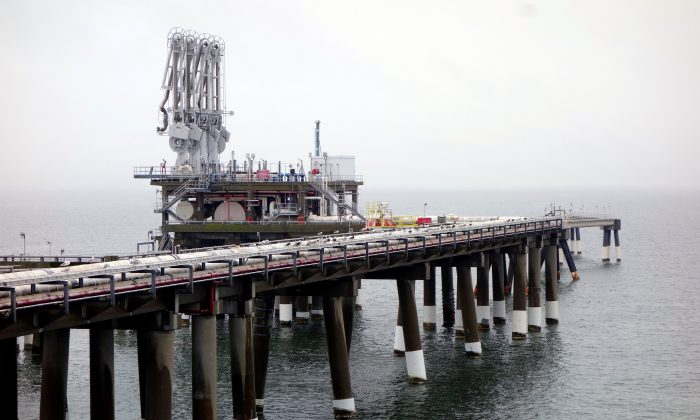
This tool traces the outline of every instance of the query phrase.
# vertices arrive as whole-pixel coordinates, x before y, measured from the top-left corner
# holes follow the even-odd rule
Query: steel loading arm
[[[224,41],[219,37],[180,28],[172,28],[168,35],[168,51],[161,86],[165,93],[159,107],[163,120],[162,126],[157,128],[158,133],[169,136],[170,148],[178,154],[176,168],[188,165],[199,171],[209,166],[218,164],[219,154],[223,152],[229,139],[229,133],[224,126],[225,105],[224,96]],[[166,108],[169,101],[171,106]]]

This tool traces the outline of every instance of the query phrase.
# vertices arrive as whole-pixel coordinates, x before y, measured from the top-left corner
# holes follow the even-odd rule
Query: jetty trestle
[[[147,419],[166,419],[172,416],[173,340],[179,314],[190,315],[192,332],[192,404],[194,418],[217,418],[216,367],[216,316],[228,316],[234,418],[253,419],[265,408],[265,391],[275,299],[279,297],[279,323],[300,327],[322,316],[326,330],[333,399],[329,404],[337,416],[353,415],[355,407],[350,380],[350,357],[355,310],[360,306],[359,295],[362,282],[388,280],[396,284],[398,305],[394,352],[404,356],[408,382],[421,383],[428,379],[423,352],[415,288],[416,281],[423,281],[423,330],[436,329],[436,279],[442,279],[443,323],[446,329],[461,328],[465,352],[470,357],[483,356],[480,334],[488,334],[489,329],[507,328],[506,298],[512,292],[512,339],[525,339],[529,332],[542,331],[541,268],[544,264],[545,324],[559,323],[557,279],[559,249],[565,249],[565,259],[574,259],[566,239],[577,235],[559,217],[477,226],[451,225],[309,238],[295,242],[270,242],[249,246],[210,248],[173,255],[159,255],[50,269],[0,274],[0,342],[0,384],[11,417],[16,410],[16,338],[25,335],[27,348],[40,350],[42,359],[41,418],[55,418],[68,411],[66,396],[70,329],[87,327],[90,331],[90,418],[114,419],[114,329],[136,330],[141,416]],[[609,236],[618,231],[612,225]]]

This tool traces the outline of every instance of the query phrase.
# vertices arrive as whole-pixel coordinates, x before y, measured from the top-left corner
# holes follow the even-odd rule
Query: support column
[[[199,419],[208,420],[217,418],[217,376],[216,339],[216,317],[212,315],[192,315],[192,322],[192,405],[193,419]]]
[[[580,279],[580,277],[576,267],[575,262],[571,253],[565,240],[560,238],[559,242],[561,251],[562,250],[573,280],[576,281]]]
[[[558,263],[559,265],[563,265],[564,258],[564,254],[562,249],[560,245],[558,255]]]
[[[137,330],[137,337],[139,373],[142,407],[142,416],[147,420],[171,419],[172,401],[173,353],[174,331],[161,331]]]
[[[309,306],[308,301],[308,296],[296,296],[296,312],[294,320],[295,324],[307,324],[310,318]]]
[[[619,235],[619,230],[616,229],[613,231],[614,235],[614,241],[616,258],[617,262],[621,262],[621,258],[622,254],[621,249]]]
[[[403,319],[401,307],[401,303],[399,300],[397,320],[395,328],[394,353],[394,355],[399,356],[404,356],[405,350],[405,345],[403,327]]]
[[[410,280],[404,280],[398,279],[397,284],[400,306],[404,327],[405,357],[408,377],[410,383],[421,383],[427,381],[423,351],[421,345],[417,313],[414,295],[414,281]]]
[[[255,298],[254,334],[253,338],[254,356],[256,410],[258,414],[262,413],[264,408],[265,389],[271,337],[271,330],[274,301],[274,296],[264,295]]]
[[[476,310],[478,326],[481,331],[488,331],[490,328],[490,316],[489,293],[489,256],[484,253],[483,265],[477,268],[477,305]]]
[[[352,337],[354,319],[354,315],[356,298],[348,296],[341,298],[341,302],[343,314],[344,329],[346,337],[346,344],[348,353],[350,352]]]
[[[462,297],[463,293],[459,290],[460,286],[459,280],[457,278],[456,303],[455,324],[454,329],[454,333],[455,337],[464,337],[463,317],[462,315],[463,301]]]
[[[493,292],[493,323],[502,325],[506,323],[506,311],[505,298],[504,281],[505,279],[503,253],[502,255],[499,250],[491,255],[491,272]]]
[[[364,302],[364,298],[363,293],[361,286],[361,277],[357,277],[357,283],[358,287],[357,292],[357,296],[355,300],[355,309],[358,310],[362,310]]]
[[[540,332],[542,316],[540,294],[541,296],[541,281],[540,272],[541,272],[540,257],[541,251],[538,244],[530,244],[528,251],[528,306],[527,310],[528,322],[528,331],[533,332]]]
[[[519,251],[514,254],[514,268],[513,301],[512,336],[513,340],[525,339],[527,334],[527,328],[528,324],[527,317],[527,299],[526,295],[527,279],[527,255],[523,252]]]
[[[428,278],[424,280],[424,296],[423,319],[423,329],[427,331],[431,331],[436,329],[436,298],[435,281],[436,267],[432,264],[428,264],[429,273]]]
[[[454,325],[455,315],[455,305],[453,283],[452,270],[452,266],[441,266],[441,278],[442,294],[443,316],[443,326],[450,327]]]
[[[93,327],[89,331],[90,369],[90,418],[94,420],[110,420],[115,418],[114,391],[114,331],[110,328]]]
[[[321,319],[323,318],[323,314],[322,297],[318,296],[313,296],[312,298],[311,311],[311,318],[314,319]]]
[[[230,352],[232,391],[234,418],[238,420],[248,420],[257,418],[256,407],[256,396],[253,339],[253,332],[252,299],[229,302],[234,308],[229,308]],[[281,315],[283,302],[281,299],[280,310]]]
[[[569,242],[569,246],[573,254],[575,252],[576,244],[575,228],[570,228],[568,231]]]
[[[0,407],[2,407],[2,417],[9,419],[18,419],[17,384],[17,338],[10,338],[8,339],[0,340]]]
[[[550,325],[558,323],[559,317],[558,292],[558,284],[556,276],[557,270],[557,265],[556,258],[557,248],[555,239],[550,239],[555,244],[546,244],[543,249],[545,260],[545,277],[546,299],[546,304],[545,308],[546,312],[546,324]]]
[[[343,313],[341,302],[341,298],[335,297],[324,297],[323,302],[328,354],[332,384],[333,402],[333,409],[336,417],[341,417],[352,416],[355,412],[355,404],[352,394],[349,365],[349,356],[347,350],[346,335],[344,329]]]
[[[457,266],[457,284],[458,296],[460,296],[463,304],[462,313],[462,319],[464,330],[465,351],[468,356],[473,357],[481,356],[482,350],[477,324],[476,307],[471,278],[471,268],[461,264]]]
[[[280,326],[289,327],[292,325],[293,313],[291,297],[289,296],[279,296],[279,320]]]
[[[34,335],[33,333],[31,353],[32,352],[32,357],[41,357],[42,353],[43,335],[44,334],[39,333],[35,333]]]
[[[557,273],[556,277],[558,282],[560,279],[560,269],[561,269],[563,253],[560,247],[558,245],[557,248]]]
[[[43,332],[42,371],[41,400],[40,403],[40,420],[61,419],[66,419],[68,410],[67,403],[67,382],[69,351],[70,332],[69,328],[60,330]]]
[[[610,260],[610,244],[611,234],[610,229],[606,228],[604,230],[602,253],[602,261],[605,262],[609,262]]]
[[[30,334],[23,337],[23,341],[24,345],[23,346],[24,350],[31,350],[33,346],[33,341],[34,335]]]
[[[576,247],[575,251],[578,255],[582,254],[582,250],[581,252],[582,247],[580,235],[580,228],[575,228]]]
[[[505,296],[510,296],[512,292],[512,288],[513,284],[515,267],[514,269],[514,257],[511,252],[508,256],[508,260],[506,281],[504,287],[504,292]],[[504,252],[503,256],[504,262],[504,267],[506,266],[505,262],[505,258],[506,254]]]

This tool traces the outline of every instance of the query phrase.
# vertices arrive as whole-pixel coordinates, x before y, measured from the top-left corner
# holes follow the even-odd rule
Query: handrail
[[[163,169],[156,165],[154,166],[138,166],[134,167],[133,174],[134,178],[141,178],[165,181],[182,181],[199,178],[210,178],[214,181],[243,182],[259,182],[263,183],[276,182],[310,182],[311,178],[315,178],[309,173],[295,173],[297,174],[271,172],[263,176],[253,173],[252,176],[245,173],[238,172],[234,173],[229,170],[222,169],[213,171],[184,171],[173,166],[169,166]],[[363,183],[363,175],[332,175],[327,177],[329,183],[341,183],[346,182]]]
[[[83,265],[58,271],[54,270],[39,270],[0,274],[0,283],[5,294],[0,299],[0,311],[12,311],[13,318],[17,310],[63,302],[93,298],[108,297],[113,303],[117,294],[140,293],[148,289],[153,293],[160,288],[210,281],[228,277],[230,283],[233,277],[261,273],[266,279],[271,271],[296,269],[300,266],[316,266],[324,263],[362,259],[374,256],[423,250],[424,256],[426,246],[437,249],[440,254],[444,246],[443,235],[453,236],[452,243],[455,251],[458,243],[469,245],[476,240],[483,242],[485,230],[491,232],[490,239],[495,240],[497,227],[504,229],[504,238],[510,236],[516,239],[520,236],[519,227],[523,227],[524,236],[529,232],[543,234],[562,228],[562,219],[553,218],[491,224],[486,226],[470,226],[462,224],[435,225],[425,228],[397,229],[389,234],[385,231],[301,238],[297,240],[266,241],[246,246],[228,246],[189,250],[174,256],[160,256],[122,261]],[[194,276],[176,273],[158,276],[157,272],[165,268],[178,268],[184,265],[194,267],[201,264],[200,273]],[[41,284],[51,284],[63,283],[64,293],[47,293],[46,285],[41,289],[35,286]],[[79,280],[91,277],[112,278],[109,284],[103,282],[86,284]],[[204,269],[204,264],[229,261],[227,269],[212,268]],[[125,273],[151,272],[150,276],[126,279]],[[121,273],[122,281],[114,282],[115,277]],[[258,258],[264,258],[264,264],[256,262]],[[44,293],[39,297],[33,297],[38,293]]]

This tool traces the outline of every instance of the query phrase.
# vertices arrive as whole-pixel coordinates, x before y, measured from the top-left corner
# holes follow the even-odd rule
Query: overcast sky
[[[168,30],[174,25],[220,35],[226,40],[226,107],[237,114],[227,120],[232,145],[240,157],[249,151],[268,160],[292,162],[307,156],[313,147],[314,119],[322,120],[322,148],[330,154],[353,154],[367,186],[379,188],[463,188],[700,186],[700,1],[533,1],[529,2],[439,1],[255,1],[164,2],[26,1],[4,2],[0,16],[0,46],[2,50],[0,111],[3,191],[20,188],[149,188],[144,181],[132,180],[132,166],[157,164],[163,158],[175,163],[166,138],[155,135]]]

